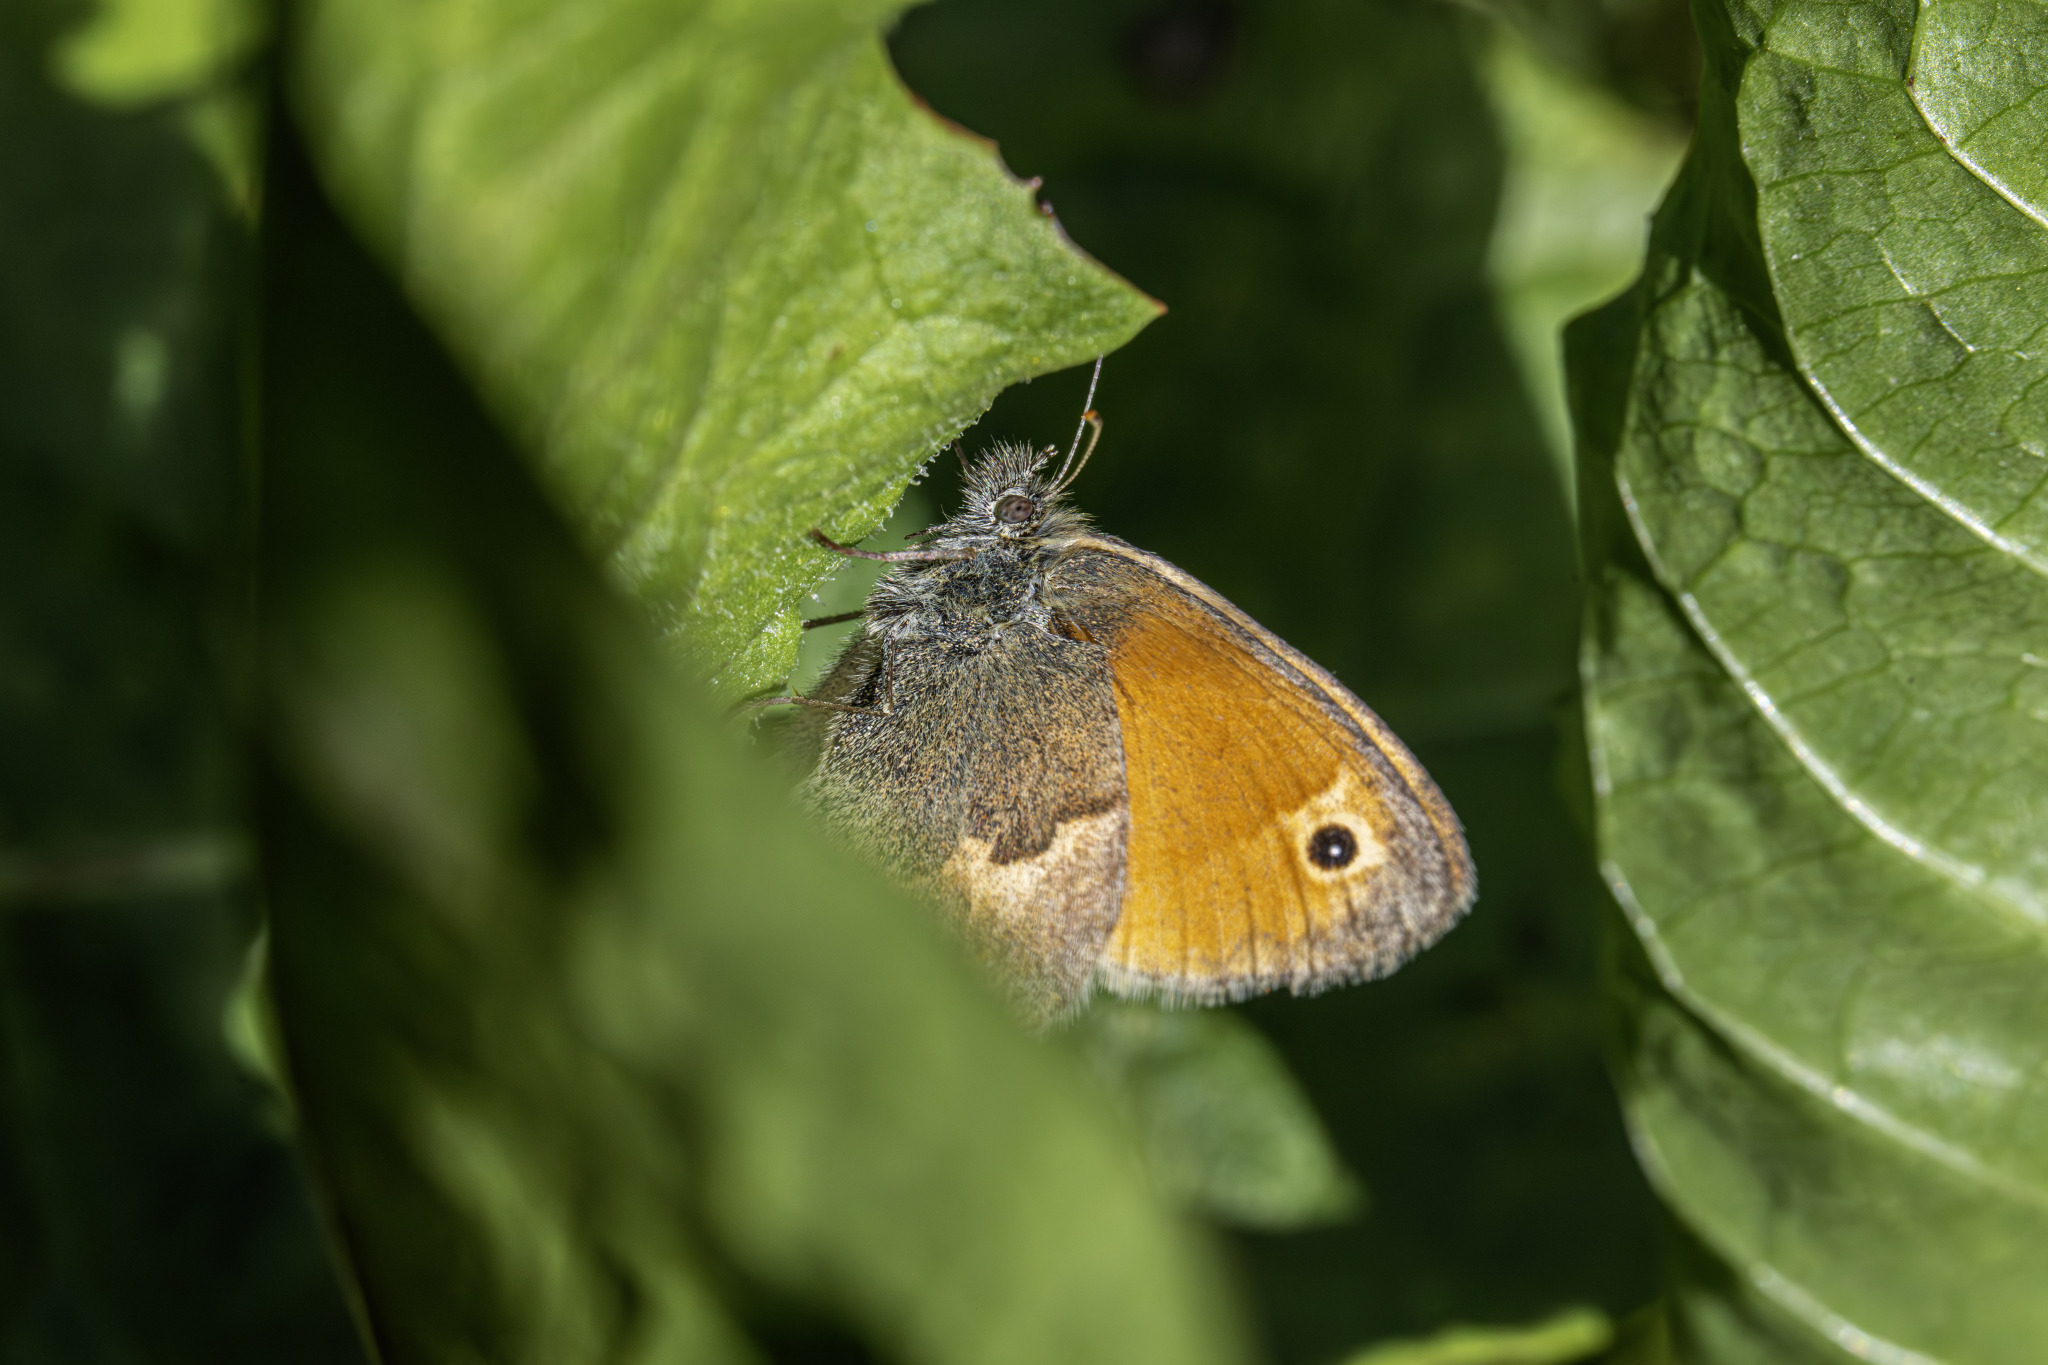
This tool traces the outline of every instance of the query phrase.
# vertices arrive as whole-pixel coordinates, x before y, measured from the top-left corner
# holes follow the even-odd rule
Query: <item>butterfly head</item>
[[[1064,495],[1090,459],[1103,429],[1099,413],[1086,405],[1072,443],[1055,471],[1047,468],[1059,454],[1057,447],[1036,448],[1016,443],[999,443],[969,464],[962,453],[964,507],[938,531],[943,541],[981,548],[1041,544],[1086,530],[1087,518],[1064,505]],[[1099,356],[1089,385],[1088,402],[1092,403],[1103,364]]]
[[[1080,529],[1082,516],[1065,505],[1063,490],[1048,469],[1057,453],[1020,445],[1000,444],[979,456],[969,468],[963,487],[963,506],[951,520],[950,533],[994,543],[1019,543],[1070,529]]]

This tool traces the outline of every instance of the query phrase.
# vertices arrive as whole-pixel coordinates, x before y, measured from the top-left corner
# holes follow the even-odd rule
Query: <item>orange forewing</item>
[[[1236,998],[1284,984],[1301,991],[1382,974],[1439,936],[1471,902],[1474,880],[1457,821],[1427,775],[1382,723],[1340,684],[1197,581],[1155,557],[1103,537],[1082,551],[1096,560],[1079,571],[1093,586],[1076,599],[1078,623],[1108,648],[1122,739],[1130,818],[1125,900],[1102,962],[1102,976],[1112,988],[1205,1000]],[[1358,854],[1343,868],[1322,868],[1309,855],[1310,839],[1335,824],[1354,836]]]

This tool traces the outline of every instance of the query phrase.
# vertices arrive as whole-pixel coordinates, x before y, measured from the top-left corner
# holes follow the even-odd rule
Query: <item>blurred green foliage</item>
[[[2041,497],[2048,28],[2033,0],[1701,7],[1706,80],[1682,9],[1664,0],[1162,0],[723,5],[560,0],[21,0],[0,19],[0,1362],[783,1360],[1300,1362],[2027,1361],[2043,1330],[2040,1120]],[[1467,822],[1484,892],[1469,923],[1387,983],[1194,1015],[1110,1002],[1055,1039],[1026,1038],[924,914],[817,842],[714,702],[815,670],[834,638],[798,641],[796,617],[851,607],[874,576],[803,543],[810,526],[886,546],[951,505],[950,438],[1056,440],[1073,429],[1081,372],[997,391],[1105,352],[1106,442],[1076,491],[1106,529],[1175,559],[1344,678],[1413,744]],[[1700,127],[1636,288],[1572,333],[1570,442],[1557,326],[1623,285],[1697,106]]]
[[[1543,1365],[1580,1360],[1605,1350],[1615,1341],[1614,1329],[1604,1315],[1590,1309],[1568,1310],[1549,1320],[1520,1329],[1449,1328],[1424,1340],[1389,1342],[1349,1356],[1343,1365]]]
[[[0,58],[0,586],[0,1360],[29,1363],[360,1358],[295,1165],[260,1083],[236,1064],[221,1035],[221,1006],[241,971],[258,915],[235,734],[248,639],[246,396],[240,380],[253,329],[241,306],[256,275],[251,228],[191,130],[193,112],[237,92],[187,88],[140,109],[82,101],[54,81],[43,57],[83,14],[77,7],[9,6]]]
[[[1576,79],[1509,26],[1500,26],[1486,39],[1480,72],[1495,109],[1504,145],[1503,183],[1488,255],[1488,271],[1504,331],[1535,402],[1568,504],[1577,503],[1561,329],[1574,315],[1619,293],[1634,279],[1641,263],[1644,223],[1670,181],[1684,152],[1684,129],[1667,120],[1645,116],[1608,89]]]
[[[1124,1105],[1154,1182],[1184,1205],[1232,1226],[1278,1231],[1342,1221],[1357,1215],[1364,1201],[1354,1177],[1344,1169],[1307,1100],[1269,1043],[1236,1013],[1222,1010],[1169,1010],[1145,1004],[1103,998],[1071,1029],[1070,1038]]]
[[[607,591],[433,343],[288,159],[272,166],[266,359],[264,629],[273,767],[263,803],[273,991],[306,1147],[381,1350],[395,1359],[520,1361],[755,1360],[784,1342],[852,1335],[905,1360],[1235,1360],[1229,1311],[1202,1253],[1147,1195],[1129,1142],[1077,1068],[1018,1033],[921,916],[815,844],[738,742],[649,650],[637,616]]]

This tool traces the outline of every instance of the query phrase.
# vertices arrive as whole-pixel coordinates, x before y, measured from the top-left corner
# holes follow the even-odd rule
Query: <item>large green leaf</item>
[[[902,6],[894,0],[678,6],[657,0],[311,1],[296,46],[297,102],[331,185],[541,463],[576,523],[733,694],[779,681],[795,659],[797,600],[836,563],[804,536],[814,525],[851,540],[877,529],[919,465],[1011,383],[1120,346],[1158,307],[1076,252],[983,145],[916,106],[890,72],[877,32]]]
[[[1976,495],[2027,463],[2028,355],[1998,349],[2048,315],[2048,276],[1993,271],[2048,249],[2048,234],[1956,164],[1914,113],[1904,85],[1912,12],[1791,3],[1748,30],[1754,12],[1702,10],[1710,65],[1701,130],[1685,174],[1661,215],[1639,289],[1575,333],[1587,554],[1594,585],[1586,644],[1590,730],[1607,872],[1641,945],[1621,977],[1624,1082],[1640,1153],[1701,1250],[1679,1258],[1676,1333],[1690,1359],[2029,1360],[2048,1336],[2048,1165],[2037,1137],[2048,1109],[2048,971],[2041,816],[2048,811],[2048,588],[2025,544],[1988,529]]]
[[[361,1357],[307,1197],[262,1086],[235,1061],[221,1019],[257,926],[235,720],[247,596],[243,363],[254,258],[240,194],[254,153],[251,91],[219,75],[205,44],[185,49],[181,67],[113,104],[92,78],[135,68],[133,41],[59,21],[87,17],[27,3],[0,13],[0,1361],[30,1365],[97,1365],[138,1360],[353,1362]]]
[[[1240,1354],[1229,1305],[1199,1244],[1149,1197],[1131,1144],[1073,1059],[1024,1036],[922,913],[828,851],[705,705],[650,650],[640,612],[610,593],[404,304],[286,161],[268,187],[275,255],[268,340],[265,666],[276,762],[264,829],[274,991],[303,1130],[385,1359],[400,1363],[757,1360],[783,1348],[850,1349],[911,1361],[1230,1361]]]

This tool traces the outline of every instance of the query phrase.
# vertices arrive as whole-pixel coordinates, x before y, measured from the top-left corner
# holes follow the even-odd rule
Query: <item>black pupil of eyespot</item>
[[[997,509],[998,518],[1008,524],[1020,524],[1030,519],[1035,511],[1035,505],[1030,497],[1020,495],[1011,495],[1001,500]]]
[[[1337,869],[1348,865],[1357,855],[1357,840],[1350,830],[1338,825],[1328,825],[1317,830],[1309,841],[1308,856],[1317,866],[1326,869]]]

